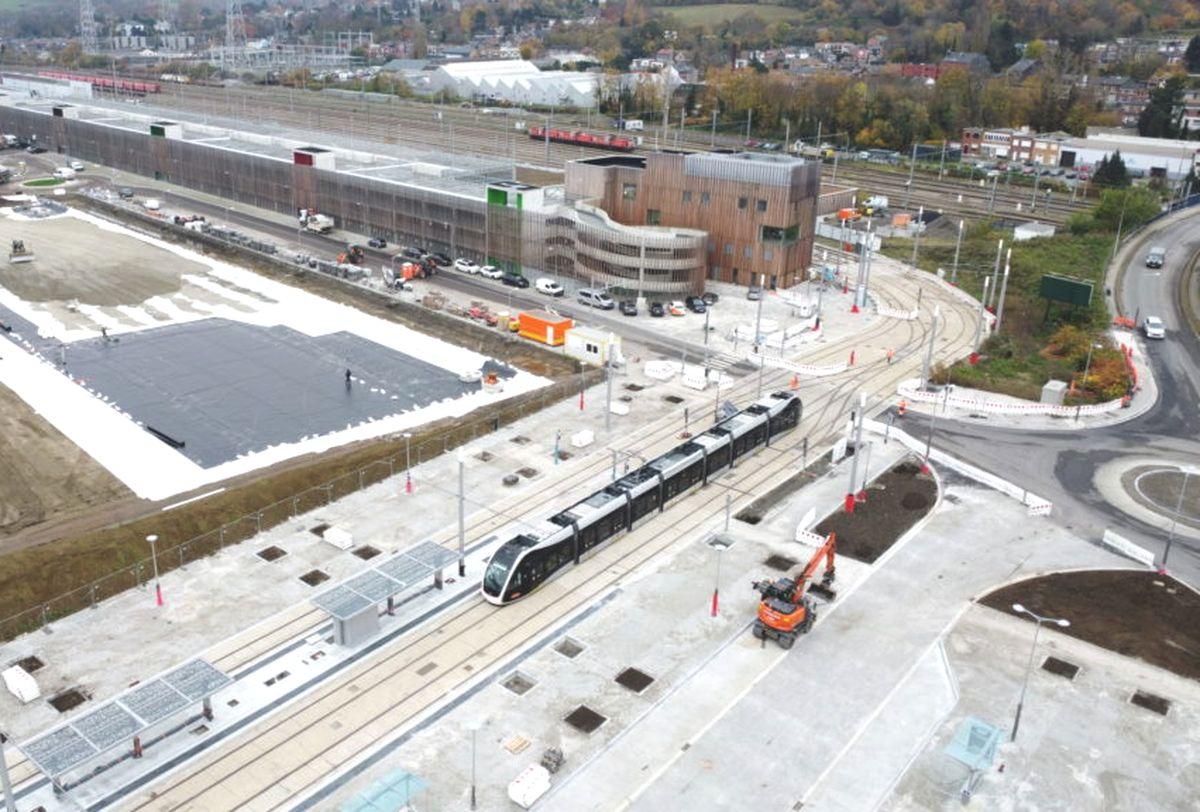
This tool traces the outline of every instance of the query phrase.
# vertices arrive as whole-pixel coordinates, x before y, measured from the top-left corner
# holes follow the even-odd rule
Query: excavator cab
[[[810,560],[801,574],[793,578],[784,578],[754,582],[753,587],[762,595],[753,629],[754,636],[764,640],[769,637],[775,640],[785,649],[790,649],[799,635],[808,632],[817,619],[816,604],[807,594],[810,590],[832,600],[837,596],[831,587],[835,577],[835,535],[831,534]],[[810,584],[813,575],[823,558],[827,563],[820,584]]]

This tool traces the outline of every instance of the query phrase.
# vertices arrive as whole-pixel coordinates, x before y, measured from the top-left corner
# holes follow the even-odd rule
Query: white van
[[[75,170],[69,167],[59,167],[54,170],[53,175],[56,178],[64,180],[70,180],[75,178]]]
[[[161,203],[158,199],[152,198],[148,198],[143,201],[143,206],[146,210],[153,211],[158,211],[161,207]]]
[[[564,295],[564,290],[563,286],[553,279],[545,277],[540,277],[535,282],[535,288],[538,292],[555,297],[560,297]]]
[[[587,288],[583,288],[578,291],[577,296],[579,303],[585,305],[605,310],[613,309],[617,306],[615,302],[605,291]]]

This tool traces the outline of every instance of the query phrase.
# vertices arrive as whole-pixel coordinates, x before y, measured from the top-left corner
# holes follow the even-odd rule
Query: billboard
[[[1091,303],[1093,292],[1093,283],[1082,280],[1050,274],[1044,274],[1041,279],[1039,294],[1043,299],[1087,307]]]

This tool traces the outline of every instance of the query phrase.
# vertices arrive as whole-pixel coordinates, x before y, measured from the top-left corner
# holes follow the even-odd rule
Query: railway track
[[[499,666],[568,616],[614,587],[621,577],[675,546],[720,517],[725,507],[706,490],[698,491],[634,532],[601,548],[591,560],[569,570],[526,599],[510,607],[494,608],[475,595],[443,617],[399,642],[384,655],[357,666],[227,747],[202,758],[196,769],[133,801],[132,809],[278,808],[311,793],[339,766],[384,742],[450,691]],[[873,398],[890,395],[898,381],[912,372],[903,364],[886,365],[881,359],[821,385],[822,392],[805,395],[805,415],[790,447],[763,449],[752,464],[742,464],[712,485],[730,490],[739,504],[793,473],[800,437],[810,436],[810,448],[824,447],[840,430],[841,420],[861,388]],[[919,355],[926,330],[925,322],[896,322],[880,318],[858,341],[886,338],[897,327],[901,340],[892,342],[906,354]],[[947,297],[942,343],[961,349],[974,327],[974,314],[965,301]],[[889,290],[899,304],[916,304],[912,290]],[[660,426],[656,433],[663,443],[673,443],[677,420],[672,427]],[[766,374],[771,389],[787,380],[786,372]],[[743,397],[757,383],[751,378],[737,385]],[[826,361],[843,346],[820,352]]]
[[[547,119],[501,108],[502,112],[487,116],[479,110],[394,99],[383,101],[370,96],[336,95],[284,88],[168,85],[163,93],[147,99],[150,104],[182,111],[231,128],[243,127],[249,122],[278,127],[281,133],[298,130],[354,147],[399,146],[424,152],[466,153],[559,171],[567,161],[602,153],[596,149],[534,140],[515,128],[517,122],[542,123]],[[1054,192],[1048,200],[1042,190],[1032,211],[1032,189],[1013,189],[1000,183],[992,200],[992,185],[933,178],[919,172],[914,178],[910,206],[952,211],[970,217],[1000,217],[1019,220],[1037,220],[1061,225],[1070,214],[1088,208],[1086,200],[1072,204],[1062,192]],[[838,181],[853,184],[873,193],[887,193],[895,206],[906,197],[907,175],[844,163],[838,166]],[[692,149],[709,149],[708,142],[688,133],[678,143]],[[559,122],[565,126],[588,126],[587,119],[577,116]],[[596,132],[615,132],[597,121],[588,128]],[[638,152],[649,151],[654,145],[649,141]]]

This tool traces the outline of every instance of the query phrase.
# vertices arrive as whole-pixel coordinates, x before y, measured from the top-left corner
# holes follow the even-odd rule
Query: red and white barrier
[[[818,365],[797,363],[783,358],[776,358],[751,352],[746,354],[746,361],[753,365],[759,365],[760,360],[768,367],[786,370],[801,375],[812,377],[824,377],[838,374],[847,370],[848,364]]]

